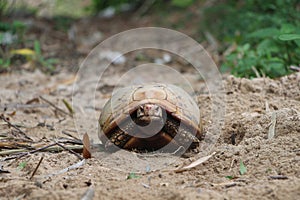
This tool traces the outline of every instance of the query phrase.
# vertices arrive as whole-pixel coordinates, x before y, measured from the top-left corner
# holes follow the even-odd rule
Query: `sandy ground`
[[[115,87],[126,86],[126,81],[117,85],[115,80],[134,66],[147,62],[152,62],[158,58],[163,59],[162,52],[142,51],[127,55],[127,60],[124,64],[111,66],[100,81],[95,71],[107,62],[100,59],[91,60],[91,68],[84,75],[88,79],[76,79],[76,74],[64,69],[51,77],[37,70],[30,72],[22,70],[0,75],[0,113],[5,120],[0,119],[0,199],[82,199],[139,199],[296,199],[300,199],[300,72],[274,80],[266,78],[257,78],[252,80],[236,78],[225,74],[220,82],[224,84],[224,97],[223,101],[226,110],[220,136],[212,131],[216,120],[212,116],[212,97],[208,92],[205,83],[190,65],[172,55],[168,64],[188,80],[194,90],[193,96],[196,100],[202,115],[203,125],[207,136],[202,145],[210,145],[209,150],[180,157],[165,153],[141,155],[136,153],[121,151],[111,154],[102,151],[99,146],[100,142],[97,135],[97,119],[104,104]],[[61,46],[67,34],[55,32],[44,37],[46,45],[43,50],[52,50],[59,55],[65,65],[72,69],[74,63],[78,64],[97,41],[102,40],[112,33],[127,29],[133,26],[128,24],[120,27],[112,22],[99,27],[104,35],[101,39],[98,31],[86,21],[82,20],[79,24],[73,26],[69,29],[82,37],[73,38],[75,45],[71,42]],[[66,150],[58,152],[58,147],[25,155],[19,158],[7,159],[14,155],[10,150],[20,149],[24,152],[58,142],[80,150],[82,146],[73,137],[82,139],[84,133],[88,133],[93,145],[92,158],[83,161]],[[194,168],[181,172],[174,170],[215,152],[211,158]],[[73,96],[80,102],[74,107],[76,114],[74,118],[69,115],[63,99],[71,104]],[[162,78],[176,82],[178,77],[167,74],[160,74]],[[246,173],[240,174],[240,162],[246,167]],[[36,30],[44,30],[34,23]],[[52,102],[56,107],[52,106],[43,99]],[[69,53],[75,48],[77,53]],[[149,77],[157,75],[148,73]],[[42,158],[41,165],[36,168]],[[216,135],[213,140],[209,137]],[[131,178],[127,177],[132,173]],[[13,125],[8,125],[8,121]]]
[[[139,154],[120,151],[113,154],[104,153],[97,148],[93,150],[93,157],[77,168],[62,172],[61,170],[79,162],[78,158],[66,151],[57,153],[53,152],[39,152],[16,159],[1,161],[1,167],[11,173],[0,173],[1,184],[0,189],[1,199],[68,199],[72,198],[79,199],[88,191],[97,199],[197,199],[298,199],[300,195],[300,153],[300,72],[276,80],[261,78],[251,80],[235,78],[231,76],[225,76],[223,81],[226,93],[226,106],[225,123],[222,132],[214,146],[208,154],[216,152],[209,160],[192,169],[182,172],[174,172],[176,168],[187,164],[198,159],[199,155],[194,154],[181,158],[168,154],[144,156]],[[77,132],[74,121],[70,116],[60,113],[48,104],[38,98],[42,96],[66,111],[61,99],[70,100],[73,90],[74,75],[64,72],[51,77],[37,71],[33,73],[26,72],[1,75],[1,112],[13,124],[18,125],[32,140],[31,145],[37,144],[49,144],[53,141],[62,141],[62,138],[69,138],[61,132],[65,131],[81,139],[84,132]],[[203,81],[199,80],[194,83],[199,90],[198,101],[200,110],[203,114],[204,129],[214,120],[210,118],[210,96],[200,90]],[[1,126],[1,141],[12,141],[11,137],[19,141],[26,141],[23,135],[2,121]],[[98,144],[96,124],[92,124],[88,132],[94,144]],[[101,108],[110,95],[99,90],[95,91],[102,99],[97,100],[97,105]],[[276,116],[274,137],[268,137],[272,116]],[[42,156],[43,160],[33,179],[29,179]],[[241,160],[248,171],[242,176],[239,172]],[[128,179],[130,172],[135,172],[136,178]],[[158,164],[146,168],[143,163],[154,163]],[[27,104],[33,98],[37,98],[36,102]],[[192,76],[188,71],[183,74]],[[27,163],[22,168],[20,163]],[[5,147],[1,151],[8,151]],[[173,162],[167,162],[169,158]],[[165,162],[164,168],[161,163]],[[25,107],[30,105],[34,107]]]

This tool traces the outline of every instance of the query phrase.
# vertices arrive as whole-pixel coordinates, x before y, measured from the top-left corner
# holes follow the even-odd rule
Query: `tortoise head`
[[[150,123],[152,121],[161,120],[163,117],[163,113],[162,109],[159,105],[147,103],[146,104],[140,105],[140,106],[137,110],[137,118],[142,121]]]

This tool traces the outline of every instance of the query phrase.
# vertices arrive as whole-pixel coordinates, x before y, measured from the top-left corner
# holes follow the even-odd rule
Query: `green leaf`
[[[133,179],[140,178],[140,176],[137,176],[134,172],[130,172],[128,176],[127,177],[127,181],[129,179]]]
[[[54,58],[50,58],[45,61],[49,64],[56,64],[60,61],[58,59]]]
[[[300,34],[281,34],[283,35],[279,35],[278,39],[284,41],[299,40],[300,38]]]
[[[299,48],[300,48],[300,40],[296,40],[294,41]]]
[[[293,24],[284,23],[286,24],[282,24],[280,31],[280,32],[285,34],[295,32],[296,28]]]
[[[247,171],[247,170],[242,160],[240,162],[240,166],[239,171],[241,175],[245,174]]]
[[[251,46],[249,43],[246,43],[246,44],[242,46],[242,49],[244,52],[249,50]]]
[[[266,55],[272,53],[280,52],[281,49],[280,48],[276,43],[274,40],[270,39],[265,39],[261,41],[257,46],[257,53],[260,55]]]
[[[249,36],[246,37],[251,38],[267,38],[276,36],[281,33],[280,32],[277,28],[263,28],[265,29],[261,29],[253,32],[247,35]]]
[[[285,75],[287,73],[284,65],[282,62],[270,62],[267,67],[268,70],[265,71],[272,77],[277,77]]]
[[[221,73],[225,73],[230,71],[231,69],[231,68],[227,63],[226,65],[225,63],[221,65],[220,69]]]
[[[41,56],[41,49],[39,41],[35,40],[34,43],[34,50],[38,56]]]
[[[0,58],[0,71],[4,69],[5,69],[9,68],[10,64],[10,60],[8,58],[7,60]]]

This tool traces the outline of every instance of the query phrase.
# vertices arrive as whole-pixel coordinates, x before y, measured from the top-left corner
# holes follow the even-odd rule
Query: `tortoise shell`
[[[100,116],[99,121],[100,128],[99,131],[99,138],[108,150],[121,148],[129,150],[150,151],[158,150],[167,146],[167,151],[176,149],[181,146],[188,149],[197,147],[202,136],[202,129],[199,108],[191,96],[182,89],[174,85],[168,84],[169,85],[155,83],[152,84],[133,86],[123,88],[116,91],[105,105]],[[143,105],[154,105],[163,109],[163,122],[161,128],[156,125],[150,129],[156,129],[154,133],[148,134],[147,132],[153,130],[147,129],[141,129],[139,117],[137,119],[137,110]]]

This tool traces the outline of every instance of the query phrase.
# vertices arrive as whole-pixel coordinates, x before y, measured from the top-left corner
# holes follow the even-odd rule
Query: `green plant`
[[[0,43],[2,51],[4,51],[12,47],[13,46],[15,46],[23,44],[24,40],[24,36],[27,26],[26,28],[25,24],[17,20],[16,20],[11,23],[1,22],[0,23]]]
[[[131,6],[134,7],[138,6],[139,5],[144,1],[140,0],[92,0],[91,3],[91,5],[87,8],[91,10],[91,11],[96,13],[109,7],[112,7],[116,9],[117,11],[121,9],[122,6],[126,4]]]
[[[230,180],[234,179],[234,176],[228,175],[230,176],[226,176],[224,177]]]
[[[208,24],[204,25],[209,28],[219,40],[227,44],[221,50],[224,54],[224,62],[222,63],[221,70],[226,71],[230,70],[233,75],[250,78],[260,76],[278,77],[290,73],[289,66],[294,65],[299,65],[300,61],[300,28],[299,1],[295,0],[291,0],[261,1],[255,0],[239,1],[227,0],[225,4],[221,4],[213,7],[206,10],[207,16],[206,23],[211,23],[211,17],[215,20],[214,26],[208,27]],[[223,6],[221,11],[219,6]],[[226,51],[227,48],[232,50]],[[215,12],[220,11],[219,14]],[[219,17],[221,14],[222,18]]]
[[[141,177],[137,175],[133,172],[130,172],[128,176],[127,175],[127,179],[136,179]]]
[[[70,17],[64,16],[55,16],[53,17],[54,25],[54,29],[59,30],[66,32],[70,29],[71,26],[74,21],[74,19]]]
[[[22,170],[26,167],[27,163],[28,162],[21,162],[20,164],[19,162],[18,169],[21,170]]]
[[[170,5],[174,7],[181,8],[185,8],[191,5],[196,1],[194,0],[181,0],[161,1],[157,1],[153,0],[151,3],[151,1],[135,0],[92,0],[91,5],[87,8],[89,9],[96,13],[109,7],[113,7],[116,11],[120,11],[124,5],[128,5],[124,7],[131,7],[132,10],[142,7],[145,4],[148,9],[151,7],[152,8],[158,8],[158,10],[161,10]]]
[[[283,24],[280,29],[274,28],[269,28],[261,29],[252,33],[248,34],[249,43],[242,44],[237,46],[235,50],[225,57],[225,61],[222,66],[221,70],[231,69],[232,73],[237,76],[250,78],[260,76],[268,76],[272,78],[282,76],[289,73],[289,66],[294,65],[299,65],[300,61],[300,34],[295,33],[300,33],[300,29],[291,25]],[[290,31],[286,31],[285,27],[291,27]],[[253,42],[254,39],[258,39],[260,42]]]
[[[12,63],[11,59],[12,57],[10,53],[10,50],[16,48],[19,46],[23,45],[24,41],[24,36],[26,29],[26,28],[25,24],[19,21],[16,20],[11,23],[4,22],[0,22],[0,72],[7,71]]]
[[[195,2],[195,0],[172,0],[171,3],[173,5],[178,7],[185,8],[189,6]]]
[[[10,59],[6,59],[0,58],[0,72],[3,71],[7,70],[9,67],[11,63]]]
[[[47,59],[43,57],[45,56],[42,55],[40,44],[38,40],[34,41],[34,46],[33,50],[27,48],[21,49],[17,49],[13,50],[10,52],[12,56],[15,55],[19,55],[25,57],[26,61],[30,63],[35,67],[42,67],[42,70],[46,72],[50,72],[50,73],[54,72],[55,68],[54,64],[55,64],[59,61],[56,59],[51,58]]]
[[[40,45],[39,41],[34,41],[34,48],[35,54],[34,61],[39,65],[40,65],[45,68],[47,72],[54,72],[55,68],[54,64],[57,64],[58,60],[54,58],[51,58],[45,59],[42,54]]]
[[[8,7],[8,1],[6,0],[0,0],[0,18],[5,15],[6,12]]]

